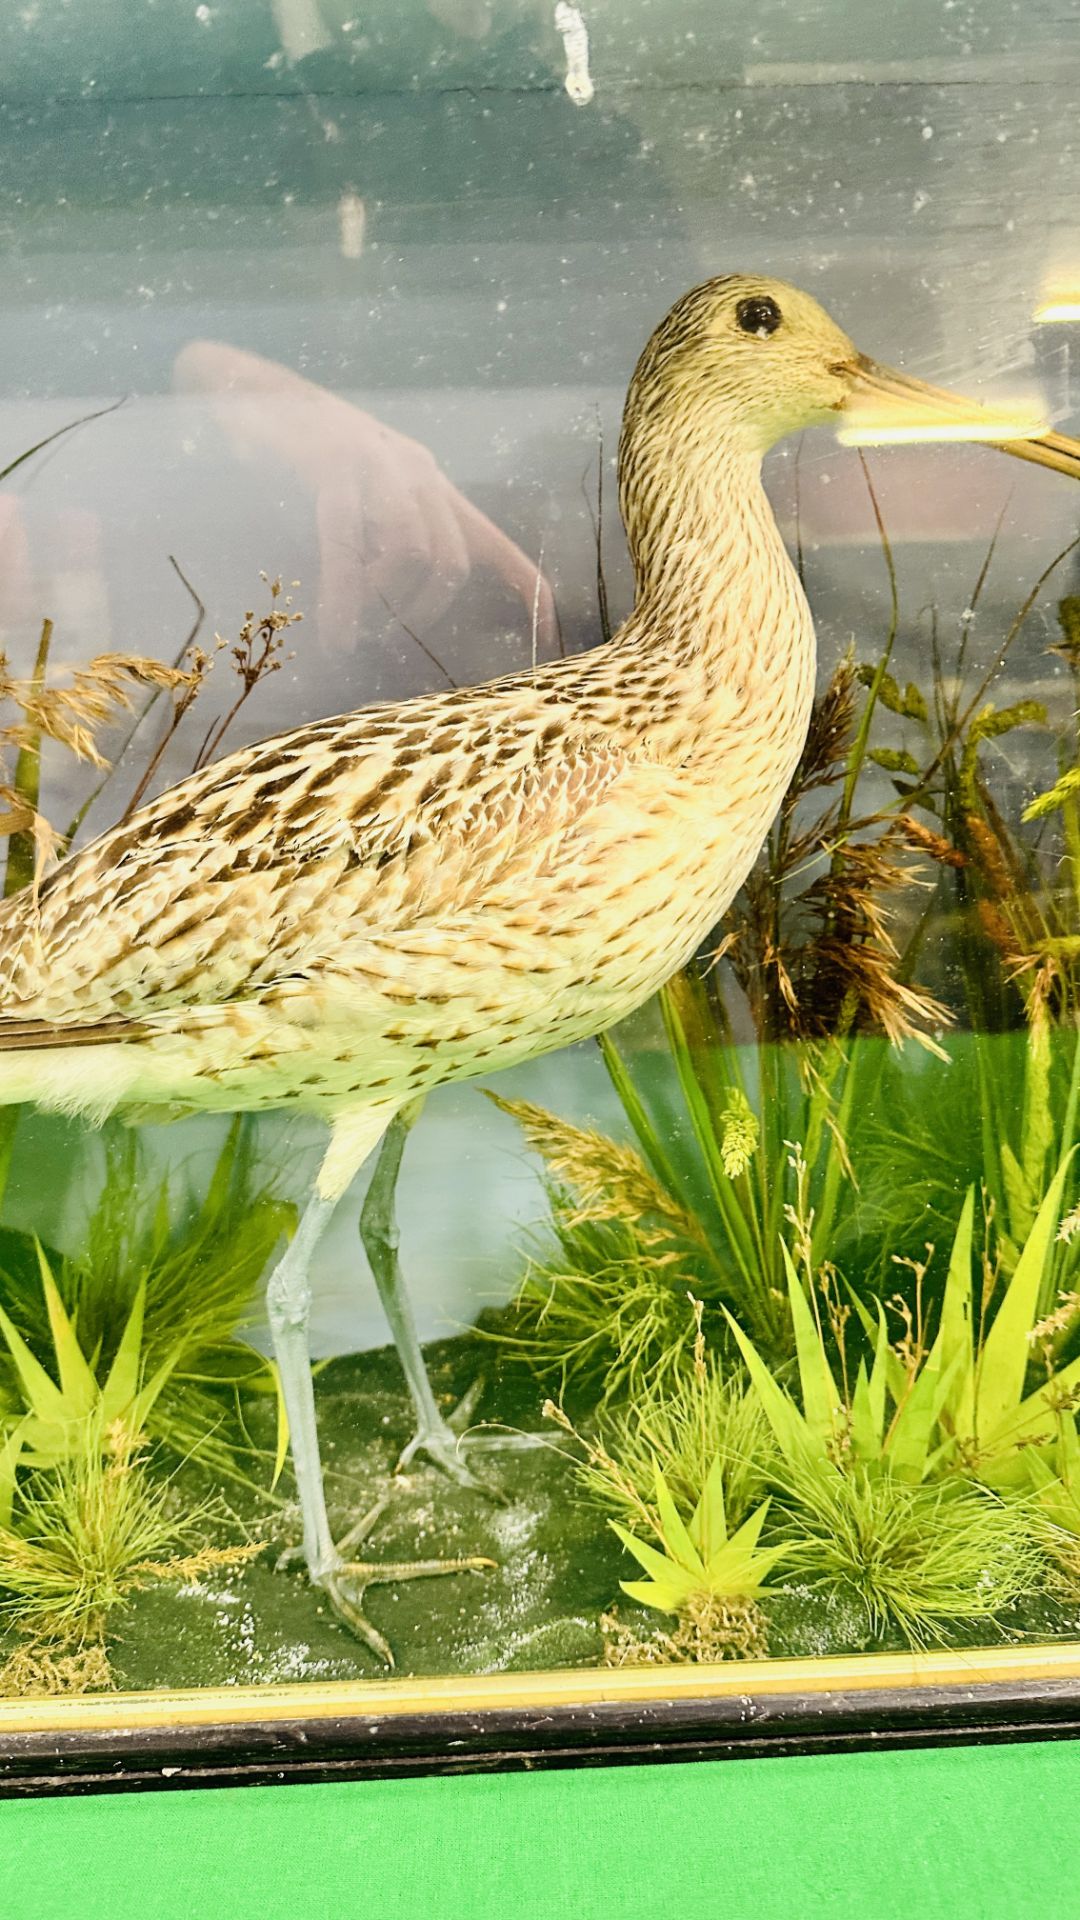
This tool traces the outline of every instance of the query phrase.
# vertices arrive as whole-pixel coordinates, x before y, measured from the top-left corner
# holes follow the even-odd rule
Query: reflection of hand
[[[288,462],[314,493],[319,547],[320,578],[318,600],[321,632],[334,644],[345,645],[357,631],[396,619],[421,633],[447,610],[474,568],[486,568],[507,583],[525,604],[531,622],[537,595],[537,565],[455,488],[423,445],[389,428],[364,411],[280,365],[230,346],[196,341],[183,349],[176,362],[175,383],[180,390],[208,393],[237,452],[250,455],[267,450]],[[539,648],[550,646],[555,638],[554,604],[549,584],[541,578],[537,614]]]
[[[18,673],[28,673],[45,616],[55,625],[50,658],[54,670],[108,650],[113,643],[101,516],[90,504],[40,504],[28,520],[25,503],[16,492],[0,491],[0,644],[11,649]]]
[[[20,501],[14,493],[0,492],[0,633],[6,645],[8,634],[13,635],[33,620],[32,578],[28,540]]]

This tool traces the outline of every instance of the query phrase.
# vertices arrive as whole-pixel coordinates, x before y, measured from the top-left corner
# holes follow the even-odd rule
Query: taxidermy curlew
[[[308,1572],[344,1619],[387,1659],[390,1650],[360,1609],[366,1583],[470,1562],[385,1567],[349,1560],[332,1539],[323,1495],[308,1350],[309,1262],[334,1205],[382,1138],[361,1228],[416,1406],[418,1429],[411,1446],[464,1475],[458,1442],[433,1402],[398,1269],[392,1195],[409,1120],[431,1086],[499,1069],[605,1029],[632,1011],[695,952],[749,871],[795,767],[808,725],[815,675],[812,617],[760,483],[761,455],[780,437],[870,398],[918,424],[972,418],[971,407],[870,363],[809,296],[764,278],[723,277],[692,290],[674,306],[645,347],[629,388],[620,446],[620,501],[637,582],[636,607],[616,636],[591,652],[479,685],[318,721],[232,754],[186,779],[0,908],[0,1097],[100,1120],[117,1111],[249,1111],[286,1106],[324,1117],[331,1131],[313,1195],[268,1285],[268,1310],[289,1418]],[[1080,475],[1080,446],[1053,434],[1008,442],[1010,452]]]

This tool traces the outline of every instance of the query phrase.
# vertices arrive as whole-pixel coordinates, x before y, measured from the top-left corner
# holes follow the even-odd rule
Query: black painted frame
[[[1080,1678],[898,1687],[862,1687],[832,1692],[748,1693],[645,1700],[394,1713],[349,1712],[334,1716],[230,1720],[227,1714],[207,1725],[82,1730],[36,1729],[0,1737],[0,1797],[273,1784],[635,1763],[782,1756],[871,1749],[1074,1737],[1080,1734]]]

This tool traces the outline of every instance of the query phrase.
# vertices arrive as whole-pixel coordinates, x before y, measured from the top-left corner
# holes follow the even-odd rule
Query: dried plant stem
[[[458,684],[442,661],[411,626],[407,624],[399,611],[377,585],[373,582],[375,592],[388,612],[404,632],[442,676],[449,688],[456,689]]]
[[[139,711],[108,768],[74,815],[63,837],[63,851],[68,850],[88,814],[121,766],[137,733],[146,721],[165,690],[163,684],[152,686],[148,697]],[[173,671],[180,672],[185,657],[196,642],[206,614],[205,605],[174,556],[169,554],[169,562],[195,605],[195,617],[171,664]]]
[[[1059,551],[1039,575],[1014,618],[996,655],[964,709],[954,719],[945,738],[920,777],[918,788],[890,805],[885,811],[911,807],[928,794],[931,781],[961,740],[965,728],[974,715],[991,684],[1001,669],[1014,642],[1048,581],[1063,562],[1080,547],[1080,534]]]
[[[72,433],[81,427],[116,411],[124,404],[127,396],[122,396],[116,401],[67,423],[24,451],[0,470],[0,482],[6,479],[35,455],[65,436]]]
[[[842,834],[849,823],[856,787],[865,759],[874,712],[890,661],[899,626],[899,601],[897,577],[892,550],[866,459],[860,450],[858,456],[866,483],[878,531],[890,589],[890,617],[885,647],[878,661],[848,758],[837,822],[838,831]]]
[[[31,724],[17,755],[13,783],[16,792],[31,815],[38,814],[40,792],[41,726]],[[3,892],[6,899],[32,882],[38,857],[34,833],[29,829],[10,833]],[[30,693],[38,701],[44,689],[49,655],[54,628],[51,619],[44,618],[30,681]]]
[[[972,627],[972,618],[977,610],[994,558],[1007,511],[1012,499],[1011,488],[1001,508],[972,592],[968,599],[965,618],[961,624],[959,644],[954,672],[958,683],[965,663],[968,641]]]
[[[286,596],[280,608],[277,603],[282,591],[281,578],[275,578],[269,585],[272,603],[270,611],[257,620],[252,612],[246,613],[237,644],[232,649],[232,661],[240,682],[239,694],[220,722],[210,728],[194,763],[193,772],[207,764],[220,749],[226,735],[248,698],[264,678],[278,670],[281,663],[282,635],[287,628],[303,618],[302,613],[290,611],[292,601]]]
[[[135,788],[119,818],[118,824],[124,824],[135,812],[151,784],[161,762],[184,717],[197,696],[198,686],[194,683],[183,690],[178,698],[174,698],[171,714]]]

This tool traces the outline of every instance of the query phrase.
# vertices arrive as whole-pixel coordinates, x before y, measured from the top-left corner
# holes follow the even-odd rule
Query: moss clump
[[[752,1600],[706,1596],[690,1601],[671,1631],[623,1620],[614,1609],[601,1616],[600,1625],[604,1640],[604,1665],[616,1668],[651,1665],[716,1663],[725,1659],[758,1660],[768,1656],[767,1625],[762,1611]]]
[[[0,1668],[0,1697],[10,1698],[73,1695],[111,1690],[115,1682],[106,1646],[101,1638],[67,1643],[30,1636],[17,1645]]]

